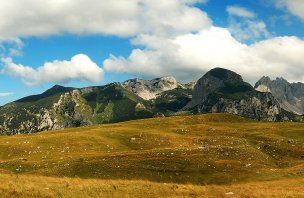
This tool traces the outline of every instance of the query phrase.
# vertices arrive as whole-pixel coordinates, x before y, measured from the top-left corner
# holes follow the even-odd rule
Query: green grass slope
[[[207,114],[207,115],[160,118],[132,121],[115,124],[99,125],[59,131],[45,132],[36,134],[7,137],[0,137],[0,173],[7,174],[36,175],[40,176],[103,179],[148,180],[155,182],[188,183],[197,185],[216,184],[232,184],[253,181],[264,181],[291,178],[304,178],[304,124],[298,123],[265,123],[249,121],[238,116],[222,114]]]

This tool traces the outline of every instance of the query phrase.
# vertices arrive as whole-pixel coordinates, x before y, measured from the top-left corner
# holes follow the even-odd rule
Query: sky
[[[245,80],[253,84],[263,76],[268,76],[272,78],[283,77],[291,82],[304,82],[304,0],[162,0],[46,0],[42,1],[34,0],[0,0],[0,106],[26,96],[40,93],[57,84],[72,87],[83,87],[99,85],[104,85],[111,82],[120,82],[132,78],[150,79],[165,76],[174,76],[181,82],[188,82],[196,80],[202,76],[209,70],[215,67],[220,67],[232,70],[242,75]]]

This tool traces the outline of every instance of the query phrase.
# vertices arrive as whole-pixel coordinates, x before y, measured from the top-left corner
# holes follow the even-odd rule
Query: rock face
[[[152,80],[148,80],[136,79],[129,80],[122,83],[122,86],[126,89],[146,100],[155,99],[160,93],[180,87],[183,87],[174,77],[170,76],[166,77],[158,78]]]
[[[215,68],[207,73],[199,80],[195,86],[192,99],[183,110],[189,110],[198,113],[207,113],[211,112],[216,113],[231,113],[257,120],[270,121],[278,121],[284,119],[284,117],[279,104],[270,93],[262,93],[255,91],[251,85],[243,81],[241,76],[231,71],[220,68]]]
[[[240,115],[251,119],[265,121],[281,121],[282,119],[280,115],[282,114],[281,110],[278,104],[274,100],[272,95],[270,94],[257,93],[239,100],[232,99],[221,97],[218,100],[214,105],[212,101],[207,101],[203,104],[198,107],[198,111],[203,112],[209,112],[216,113],[221,112]]]
[[[271,92],[274,97],[278,100],[281,105],[281,107],[288,111],[290,111],[299,114],[304,114],[304,83],[290,83],[286,80],[283,78],[277,78],[274,80],[272,80],[268,77],[263,76],[255,85],[256,90],[263,92]]]

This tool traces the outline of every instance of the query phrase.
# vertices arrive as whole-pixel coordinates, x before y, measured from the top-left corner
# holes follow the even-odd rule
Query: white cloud
[[[11,56],[21,56],[22,54],[22,50],[24,46],[24,44],[22,40],[18,38],[1,38],[0,36],[0,57]]]
[[[229,14],[230,15],[241,17],[250,18],[255,18],[256,14],[254,12],[250,11],[246,8],[238,6],[227,6],[226,10]]]
[[[249,19],[242,20],[238,20],[230,17],[229,22],[229,30],[235,38],[236,38],[241,41],[253,41],[260,40],[262,39],[271,37],[271,34],[267,29],[265,22],[257,20],[247,20]]]
[[[211,21],[206,14],[193,6],[194,3],[203,2],[202,0],[168,0],[155,2],[155,0],[117,0],[113,1],[105,0],[46,0],[42,1],[32,0],[0,0],[0,38],[22,38],[32,36],[47,36],[57,34],[69,33],[79,35],[96,34],[122,36],[125,37],[134,36],[141,33],[149,33],[166,34],[196,31],[206,26],[210,25]]]
[[[0,0],[0,44],[8,41],[15,41],[15,47],[6,49],[2,56],[9,57],[21,54],[22,45],[20,38],[33,37],[41,37],[53,35],[67,34],[86,35],[94,34],[103,35],[111,35],[130,38],[139,37],[139,35],[149,35],[158,37],[163,37],[166,39],[191,32],[197,32],[201,30],[212,26],[212,22],[206,13],[194,6],[197,3],[203,3],[207,0],[170,0],[162,1],[148,0],[117,0],[113,1],[105,0],[47,0],[43,1],[31,0],[12,0],[8,1]],[[25,66],[21,64],[15,64],[11,58],[3,58],[2,61],[5,65],[4,72],[21,78],[24,83],[28,85],[35,85],[47,82],[64,82],[72,80],[93,81],[100,81],[103,71],[87,57],[83,56],[76,56],[70,61],[55,61],[50,63],[46,63],[42,66],[36,69],[30,66]]]
[[[284,8],[285,8],[292,14],[298,17],[302,20],[304,20],[304,1],[302,0],[276,0],[277,7],[278,6]]]
[[[268,32],[266,24],[262,21],[257,19],[257,15],[253,12],[243,7],[237,6],[227,6],[226,11],[228,12],[229,16],[229,29],[233,36],[239,40],[242,41],[255,41],[258,39],[260,39],[268,38],[272,35]]]
[[[135,43],[147,46],[145,49],[135,49],[128,58],[112,56],[108,59],[104,61],[104,67],[107,71],[114,72],[123,72],[137,74],[141,74],[152,77],[167,75],[174,75],[183,80],[197,79],[210,69],[216,67],[222,67],[230,69],[239,73],[247,80],[253,83],[264,75],[268,75],[272,77],[283,76],[292,81],[304,81],[304,77],[303,73],[304,67],[303,61],[304,41],[296,37],[278,37],[266,40],[250,45],[243,44],[235,39],[226,28],[213,27],[207,30],[203,30],[198,33],[191,33],[167,39],[148,36],[143,36],[137,39]],[[153,43],[160,38],[160,44]]]
[[[129,73],[157,77],[167,75],[174,75],[183,80],[197,79],[208,70],[215,67],[224,67],[236,71],[252,82],[264,75],[277,76],[283,76],[293,81],[304,81],[302,59],[304,48],[304,41],[296,37],[279,37],[271,38],[265,23],[259,19],[255,13],[245,8],[234,6],[227,7],[227,11],[230,15],[229,28],[214,27],[207,14],[193,5],[203,1],[199,0],[165,0],[161,1],[149,0],[117,0],[113,1],[105,0],[47,0],[43,1],[33,0],[0,0],[0,41],[11,40],[27,37],[47,36],[66,33],[80,35],[98,34],[119,36],[130,38],[135,47],[129,57],[122,57],[111,55],[104,63],[104,67],[108,72]],[[15,64],[11,58],[2,59],[5,65],[4,72],[20,77],[27,85],[35,85],[50,82],[64,82],[75,80],[94,82],[101,81],[104,71],[85,55],[77,55],[69,61],[53,61],[35,69],[21,64]],[[292,1],[276,0],[281,2],[280,5],[292,10],[301,8],[301,2],[297,0],[299,7],[290,6]],[[255,44],[250,45],[242,43],[249,40]],[[292,11],[298,15],[302,15],[296,11]],[[11,56],[15,53],[12,49]]]
[[[48,62],[41,66],[36,69],[26,66],[19,64],[15,64],[11,58],[1,58],[4,65],[4,70],[3,68],[2,73],[7,74],[21,78],[24,83],[29,86],[37,85],[49,82],[56,83],[63,83],[75,80],[90,82],[98,82],[102,80],[104,73],[102,69],[87,56],[83,54],[79,54],[73,57],[72,57],[70,61],[60,61],[56,60],[52,62]]]
[[[7,93],[9,92],[5,93],[0,93],[0,97],[6,97],[12,95],[14,94],[12,93]]]

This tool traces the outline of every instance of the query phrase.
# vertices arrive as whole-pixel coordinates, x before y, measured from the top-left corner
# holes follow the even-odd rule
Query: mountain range
[[[303,100],[304,92],[300,92],[304,88],[303,84],[291,84],[287,82],[281,83],[281,80],[271,81],[268,77],[263,77],[254,87],[243,81],[242,77],[235,72],[220,68],[215,68],[206,73],[203,77],[196,82],[185,84],[180,83],[173,77],[164,77],[151,80],[133,79],[120,83],[113,83],[103,86],[80,88],[65,87],[57,85],[41,94],[27,97],[21,99],[0,107],[0,135],[11,135],[23,133],[30,133],[47,130],[52,130],[106,123],[112,123],[131,120],[148,118],[190,114],[213,113],[228,113],[240,115],[251,119],[263,121],[300,121],[303,117],[296,114],[303,114]],[[281,85],[285,87],[282,93],[282,89]]]
[[[281,77],[282,78],[277,78],[274,80],[272,80],[268,77],[263,76],[255,85],[256,90],[263,92],[270,92],[280,103],[282,107],[288,111],[290,111],[300,115],[304,114],[304,83],[289,83],[288,81]]]

